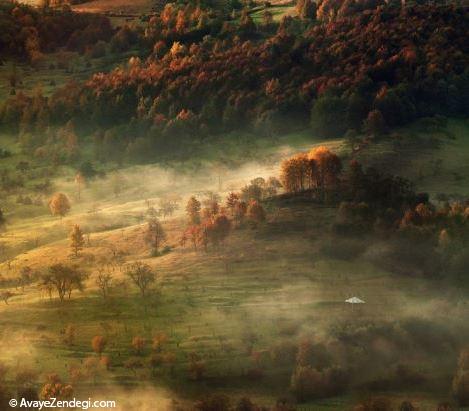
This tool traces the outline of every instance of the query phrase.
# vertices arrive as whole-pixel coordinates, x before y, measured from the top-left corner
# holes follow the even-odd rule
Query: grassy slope
[[[372,144],[357,155],[357,159],[369,165],[376,165],[389,172],[409,178],[416,186],[418,190],[430,193],[433,197],[439,193],[453,194],[457,196],[467,196],[469,192],[469,187],[467,183],[469,176],[469,120],[450,120],[447,125],[438,130],[428,130],[417,123],[411,126],[397,130],[390,137]],[[439,162],[441,166],[435,166]]]
[[[324,225],[333,211],[327,208],[293,207],[271,208],[269,216],[274,223],[258,230],[237,230],[222,249],[204,253],[178,247],[168,255],[150,259],[142,238],[142,226],[134,223],[145,207],[143,199],[174,190],[174,184],[153,186],[156,177],[152,168],[136,168],[133,172],[140,177],[142,186],[149,189],[137,199],[134,191],[129,191],[116,200],[105,194],[106,200],[100,200],[100,210],[94,217],[85,211],[94,201],[96,187],[88,187],[82,203],[75,205],[71,216],[60,222],[44,214],[24,220],[27,210],[20,207],[12,213],[12,224],[3,241],[26,241],[32,231],[42,232],[55,226],[60,235],[52,242],[18,256],[11,269],[14,273],[23,265],[41,267],[53,261],[68,260],[68,243],[64,238],[72,221],[88,224],[96,230],[96,220],[113,222],[118,215],[124,228],[92,234],[91,245],[84,250],[81,263],[93,271],[101,260],[109,256],[111,244],[124,251],[128,262],[142,257],[158,271],[158,293],[144,302],[131,287],[117,286],[109,302],[102,302],[91,278],[85,292],[62,305],[49,300],[34,287],[16,291],[9,305],[0,305],[2,339],[18,336],[20,342],[12,350],[4,349],[1,356],[10,363],[28,364],[42,372],[56,371],[66,377],[66,367],[91,354],[90,340],[93,335],[106,334],[111,342],[106,351],[112,358],[113,368],[101,378],[123,386],[135,384],[135,374],[122,366],[125,358],[133,355],[129,344],[134,335],[149,337],[162,330],[171,337],[166,349],[178,355],[173,376],[164,367],[156,372],[156,384],[172,388],[180,397],[198,395],[206,390],[228,392],[235,397],[247,394],[268,404],[281,395],[287,395],[288,375],[272,364],[267,354],[262,361],[266,376],[260,381],[248,381],[242,375],[254,364],[246,352],[246,335],[256,334],[255,350],[268,350],[274,342],[284,339],[296,340],[306,334],[320,335],[331,324],[345,320],[351,322],[364,319],[393,320],[411,315],[444,321],[448,315],[467,316],[460,304],[462,294],[451,290],[443,291],[417,278],[397,278],[376,268],[363,260],[348,261],[319,257],[314,239],[327,237]],[[223,177],[223,190],[239,186],[255,176],[274,174],[281,156],[306,147],[305,135],[297,134],[277,141],[277,150],[269,149],[260,142],[256,148],[259,153],[269,153],[267,163],[235,170]],[[457,139],[447,141],[440,148],[418,156],[416,161],[424,166],[432,155],[446,159],[444,173],[435,177],[431,175],[420,184],[446,191],[441,185],[450,181],[454,169],[461,173],[467,171],[462,161],[452,162],[453,155],[467,156],[464,122],[452,122],[450,126]],[[207,170],[207,175],[196,182],[186,178],[177,178],[177,191],[183,196],[203,188],[217,188],[217,178]],[[198,352],[207,363],[207,380],[201,383],[189,381],[187,371],[187,354]],[[388,159],[389,143],[383,142],[361,154],[363,158]],[[69,323],[75,324],[78,331],[75,345],[69,348],[62,343],[61,330]],[[184,224],[179,217],[164,224],[169,233],[169,243],[175,245]],[[349,397],[314,402],[314,409],[343,409]],[[368,303],[357,311],[342,302],[352,294],[362,298]],[[412,393],[412,398],[423,397],[419,403],[422,408],[434,402],[433,395]],[[73,184],[66,178],[56,182],[65,192],[73,192]],[[149,378],[149,369],[136,370],[137,380]],[[240,154],[235,144],[224,151],[227,156]],[[416,169],[411,162],[401,169],[412,176]],[[439,399],[446,397],[449,387],[433,394]],[[454,190],[464,192],[465,184],[454,186]],[[122,280],[124,275],[116,268],[115,278]],[[435,372],[432,364],[426,364],[428,374]],[[102,190],[106,193],[106,182],[98,182]],[[3,264],[3,275],[12,275]],[[214,159],[220,153],[210,152]],[[1,346],[9,347],[4,339]]]
[[[246,353],[245,335],[252,333],[257,337],[256,350],[268,350],[274,341],[285,339],[297,340],[301,335],[320,334],[333,322],[369,319],[390,320],[403,317],[420,305],[423,316],[429,316],[431,304],[457,305],[457,299],[450,303],[451,293],[442,296],[439,289],[416,279],[395,278],[365,262],[318,259],[312,240],[324,232],[322,223],[332,211],[328,209],[305,209],[301,208],[273,210],[276,223],[258,231],[248,229],[235,232],[222,250],[205,253],[179,248],[166,256],[144,259],[159,272],[158,294],[145,301],[135,295],[132,289],[118,287],[109,302],[104,302],[97,294],[91,279],[87,292],[62,305],[41,297],[36,289],[28,288],[12,299],[9,306],[2,306],[1,327],[10,335],[21,334],[25,345],[32,351],[25,354],[35,360],[39,359],[40,371],[55,370],[64,375],[67,366],[92,353],[89,343],[93,335],[106,333],[112,343],[106,351],[112,357],[113,369],[103,380],[131,384],[133,372],[122,368],[122,360],[131,354],[130,343],[133,336],[140,335],[149,338],[162,330],[172,338],[166,349],[176,352],[178,360],[174,377],[162,370],[158,378],[182,395],[189,395],[204,391],[205,385],[187,380],[187,354],[198,352],[206,360],[208,385],[236,396],[252,391],[251,395],[267,401],[284,391],[289,381],[266,357],[263,361],[266,372],[265,380],[250,382],[241,376],[254,363]],[[143,233],[135,227],[126,230],[93,235],[91,245],[83,251],[82,264],[92,269],[100,258],[110,254],[105,244],[113,243],[130,254],[129,260],[147,255],[142,239]],[[43,264],[53,259],[67,259],[68,249],[65,243],[30,253],[28,261]],[[70,349],[62,344],[60,330],[72,322],[78,329],[76,345]],[[368,303],[356,310],[342,302],[351,295],[357,295]],[[166,225],[172,244],[183,226],[179,220]],[[5,352],[9,362],[26,353],[15,350],[15,354]],[[122,274],[117,270],[115,279],[122,279]],[[139,370],[143,378],[149,371]]]
[[[174,164],[166,169],[154,166],[130,166],[122,170],[124,190],[116,199],[112,189],[112,165],[108,165],[108,177],[89,182],[83,193],[82,198],[78,201],[73,169],[64,167],[58,170],[59,178],[54,179],[54,191],[64,192],[72,201],[72,213],[61,220],[51,216],[47,207],[48,198],[44,197],[42,206],[31,205],[27,206],[16,204],[16,194],[3,199],[2,208],[8,221],[8,229],[2,236],[0,240],[20,254],[16,259],[21,260],[21,252],[36,248],[36,242],[43,246],[67,237],[71,225],[78,223],[87,231],[100,232],[110,228],[125,227],[141,221],[148,199],[157,204],[159,198],[169,195],[177,194],[184,200],[190,195],[208,190],[219,191],[223,196],[233,189],[237,190],[255,177],[276,175],[281,158],[294,152],[307,149],[315,144],[320,144],[320,140],[312,138],[308,133],[295,133],[279,138],[275,141],[264,139],[253,140],[252,136],[230,136],[229,142],[212,146],[203,146],[194,156],[200,159]],[[2,136],[0,146],[14,153],[12,157],[0,160],[0,167],[13,169],[20,160],[30,160],[22,152],[11,136]],[[30,194],[28,187],[43,182],[44,178],[35,178],[36,170],[26,174],[27,184],[23,194]],[[334,149],[339,149],[342,143],[338,140],[326,143]],[[0,256],[0,261],[5,259]]]

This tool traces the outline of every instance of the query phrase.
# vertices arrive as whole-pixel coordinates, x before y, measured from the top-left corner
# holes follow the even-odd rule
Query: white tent
[[[344,301],[347,303],[354,304],[362,304],[366,302],[357,297],[353,297],[351,298],[350,298]]]

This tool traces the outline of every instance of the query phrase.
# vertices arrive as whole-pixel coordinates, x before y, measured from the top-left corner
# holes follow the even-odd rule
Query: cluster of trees
[[[107,16],[79,13],[73,13],[68,9],[46,8],[38,9],[24,4],[13,2],[1,2],[0,7],[0,31],[2,35],[0,39],[0,54],[2,58],[10,56],[16,58],[23,59],[33,63],[41,59],[44,53],[56,51],[60,47],[66,47],[70,50],[83,52],[87,47],[91,47],[99,40],[109,40],[114,31]]]
[[[25,117],[34,125],[39,121],[52,126],[62,125],[71,120],[80,125],[80,132],[96,130],[94,142],[97,155],[103,160],[130,159],[145,161],[186,149],[189,153],[193,144],[203,137],[243,127],[269,135],[293,126],[305,126],[309,123],[315,132],[327,137],[339,136],[352,129],[376,133],[407,123],[419,117],[440,114],[455,116],[467,114],[468,101],[467,54],[464,50],[467,10],[451,6],[426,5],[406,7],[404,14],[398,7],[382,7],[363,13],[325,23],[317,22],[305,31],[295,18],[286,17],[273,35],[245,41],[238,31],[205,36],[200,40],[178,41],[160,34],[170,25],[185,30],[186,25],[194,24],[200,8],[176,9],[169,5],[159,16],[152,18],[147,29],[148,42],[154,42],[153,52],[145,62],[133,57],[126,67],[120,67],[106,74],[96,74],[85,84],[69,84],[39,104],[32,105],[33,97],[13,96],[4,103],[0,116],[6,125],[18,124],[26,107],[37,106],[37,110]]]
[[[46,291],[49,295],[51,297],[54,290],[56,291],[60,301],[64,301],[65,297],[71,298],[71,295],[74,290],[83,291],[85,286],[84,282],[89,276],[76,265],[69,265],[61,263],[57,263],[50,266],[46,273],[43,274],[41,278],[40,287]]]
[[[155,334],[150,341],[142,336],[137,335],[133,337],[130,343],[131,350],[136,356],[130,357],[123,363],[124,367],[130,369],[135,373],[136,369],[143,368],[146,364],[151,370],[153,375],[155,375],[156,370],[164,365],[168,366],[169,370],[172,371],[176,357],[174,353],[166,350],[164,350],[169,339],[165,333],[161,332]],[[94,377],[99,368],[103,368],[108,371],[111,366],[111,360],[109,356],[103,354],[108,343],[107,339],[101,335],[95,335],[91,341],[91,347],[98,357],[90,357],[84,361],[84,368],[74,367],[69,370],[72,381],[87,378]],[[149,357],[145,362],[142,357],[148,353],[148,346],[152,350]]]
[[[31,102],[32,105],[28,107],[28,99],[20,92],[17,101],[20,105],[5,114],[8,116],[17,117],[21,115],[18,125],[19,137],[19,141],[23,150],[39,160],[48,161],[54,165],[72,164],[77,162],[80,158],[81,154],[81,148],[74,124],[70,121],[63,126],[56,128],[48,127],[48,115],[47,110],[44,105],[45,101],[40,93],[35,93]],[[36,119],[32,123],[31,119]],[[38,110],[37,107],[43,107]]]
[[[196,250],[199,246],[207,250],[209,243],[216,247],[220,246],[229,234],[231,229],[231,222],[226,215],[223,209],[220,208],[219,201],[219,196],[210,192],[204,202],[204,207],[202,210],[202,204],[194,195],[189,199],[186,206],[186,212],[188,217],[189,223],[188,227],[181,237],[180,245],[184,246],[188,240]]]
[[[153,54],[155,58],[162,57],[168,51],[167,44],[171,41],[178,41],[184,43],[200,41],[204,35],[212,34],[216,34],[221,30],[223,17],[220,11],[205,7],[201,7],[201,3],[195,5],[191,2],[187,2],[184,6],[173,3],[167,3],[160,13],[151,17],[148,22],[144,35],[147,41],[153,45]]]
[[[469,204],[468,200],[432,204],[427,193],[416,193],[411,182],[398,176],[385,174],[373,167],[365,168],[357,161],[353,159],[347,167],[343,167],[341,159],[326,148],[320,147],[305,153],[298,154],[284,161],[281,170],[281,178],[286,197],[301,195],[315,202],[332,204],[338,206],[335,222],[332,227],[333,233],[345,238],[349,236],[363,235],[384,237],[388,242],[388,248],[368,253],[369,258],[376,264],[388,270],[405,274],[421,274],[429,277],[442,276],[456,280],[464,280],[469,242]],[[346,257],[356,255],[361,246],[350,249],[345,242],[343,249],[336,243],[334,255]]]
[[[71,300],[72,291],[78,291],[83,292],[90,274],[82,269],[79,264],[56,263],[50,266],[42,272],[34,270],[27,266],[22,268],[17,276],[7,279],[0,277],[0,287],[11,287],[20,288],[24,291],[25,286],[35,284],[51,298],[54,291],[62,303],[66,298]],[[156,272],[148,265],[138,261],[124,267],[124,273],[137,288],[143,298],[147,295],[156,281]],[[98,269],[98,273],[95,277],[95,282],[103,298],[108,298],[114,278],[112,272],[113,270],[108,267],[103,267]],[[75,257],[84,242],[78,225],[75,225],[71,235],[71,246]],[[9,291],[4,291],[0,294],[0,298],[7,304],[9,299],[16,294]],[[67,339],[72,341],[73,335]],[[73,329],[69,332],[73,334]]]
[[[320,21],[329,22],[353,16],[355,14],[368,10],[372,10],[391,5],[394,7],[401,7],[404,9],[406,3],[399,0],[386,1],[384,0],[347,0],[343,1],[337,0],[320,0],[317,5],[317,11],[315,8],[315,15]]]
[[[339,156],[324,146],[320,146],[305,153],[298,154],[283,161],[281,168],[281,179],[285,193],[289,195],[295,195],[301,193],[309,193],[313,199],[320,202],[341,203],[340,210],[344,216],[348,212],[351,216],[355,210],[359,216],[360,204],[366,204],[370,211],[370,215],[375,217],[386,210],[389,214],[392,208],[401,217],[406,208],[428,201],[428,196],[424,193],[416,194],[411,183],[407,180],[397,176],[387,175],[371,167],[365,170],[358,161],[352,159],[346,171]]]
[[[336,188],[339,181],[339,176],[342,170],[342,163],[339,157],[324,146],[320,146],[311,150],[309,153],[301,153],[286,160],[282,163],[281,170],[281,178],[285,191],[289,193],[297,193],[305,191],[315,191],[320,193],[320,198],[324,199],[325,192],[330,190]]]
[[[138,288],[142,297],[145,297],[153,284],[155,283],[156,279],[156,274],[154,270],[147,264],[138,261],[128,266],[125,273],[129,278]]]
[[[56,374],[50,374],[46,376],[46,382],[41,389],[39,397],[44,400],[50,400],[51,398],[55,398],[59,400],[68,400],[72,399],[74,392],[73,386],[71,384],[63,382],[60,377]]]
[[[236,205],[236,200],[240,199],[247,203],[251,200],[259,201],[275,196],[282,187],[281,181],[274,177],[269,177],[267,180],[261,177],[257,177],[248,184],[241,188],[240,194],[234,193],[230,193],[230,200],[227,199],[227,205],[230,209],[234,207],[233,204]]]
[[[260,197],[256,198],[248,195],[252,192],[259,194],[258,190],[246,190],[241,193],[232,192],[227,196],[225,206],[221,206],[219,196],[211,192],[207,193],[206,199],[201,203],[194,195],[189,199],[186,206],[186,211],[188,218],[188,226],[179,241],[183,247],[189,241],[195,249],[202,246],[206,251],[208,246],[212,245],[216,248],[223,244],[233,227],[241,227],[246,221],[254,227],[266,220],[266,212],[260,201]],[[250,186],[257,186],[262,179],[255,179]]]
[[[466,276],[467,252],[469,245],[469,201],[444,202],[437,205],[433,204],[426,193],[415,193],[411,185],[407,180],[393,176],[386,176],[372,168],[364,171],[358,163],[353,162],[341,184],[341,192],[345,195],[340,203],[334,228],[335,232],[341,235],[367,235],[383,237],[388,240],[388,249],[370,253],[370,257],[374,263],[384,268],[401,274],[412,275],[420,274],[429,277],[445,277],[457,281],[463,281]]]

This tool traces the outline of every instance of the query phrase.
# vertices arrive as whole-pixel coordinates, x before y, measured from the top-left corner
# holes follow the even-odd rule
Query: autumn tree
[[[60,216],[61,218],[67,214],[70,211],[71,207],[70,202],[68,198],[65,194],[61,193],[55,193],[49,202],[49,207],[52,214],[52,215],[56,216]]]
[[[184,11],[185,10],[179,10],[177,14],[175,28],[176,32],[180,33],[184,33],[185,32],[187,23],[186,18]]]
[[[158,256],[159,249],[161,245],[166,239],[166,233],[161,224],[157,218],[153,218],[148,221],[147,229],[145,235],[145,239],[147,243],[151,246],[154,254]]]
[[[85,242],[83,233],[80,228],[79,224],[75,224],[71,232],[70,237],[71,247],[75,257],[78,257],[79,251],[81,251],[83,247]]]
[[[186,212],[189,218],[190,224],[195,225],[196,225],[200,223],[200,215],[201,205],[200,201],[198,201],[196,197],[192,196],[188,201],[186,207]]]
[[[342,169],[342,164],[340,158],[334,153],[324,146],[320,146],[310,151],[309,156],[310,160],[314,161],[317,166],[316,175],[315,174],[316,186],[319,188],[322,200],[324,200],[325,190],[333,187],[337,184],[339,175]]]
[[[156,275],[149,265],[140,262],[136,262],[128,267],[126,274],[134,283],[139,289],[143,298],[145,296],[149,288],[156,280]]]
[[[79,270],[77,266],[58,263],[50,266],[47,272],[43,275],[41,285],[44,288],[48,287],[55,288],[58,294],[60,301],[63,301],[66,295],[70,298],[73,290],[83,291],[84,287],[85,287],[84,282],[87,277],[87,275]]]
[[[72,398],[74,392],[73,387],[69,384],[63,383],[57,374],[49,374],[46,378],[46,382],[42,388],[40,392],[40,398],[44,400],[49,400],[53,398],[60,400],[67,400]]]
[[[315,171],[316,164],[310,160],[306,154],[302,153],[302,154],[297,155],[283,161],[281,167],[281,179],[286,191],[292,193],[300,192],[306,189],[310,189],[312,185],[312,176]]]
[[[143,337],[139,336],[135,336],[134,338],[133,336],[132,342],[131,344],[137,355],[141,355],[145,347],[146,343],[145,339]]]
[[[91,346],[94,352],[100,356],[104,350],[106,346],[107,343],[106,338],[100,335],[97,335],[92,338],[91,342]]]
[[[162,332],[157,334],[153,337],[152,344],[152,349],[158,352],[161,352],[162,350],[163,345],[168,341],[168,336],[164,333]]]
[[[325,147],[321,146],[311,150],[309,153],[302,153],[286,160],[282,163],[281,170],[281,175],[282,183],[286,191],[295,193],[307,190],[313,190],[319,193],[321,199],[324,200],[326,191],[333,188],[338,182],[339,175],[342,169],[342,164],[340,158]]]

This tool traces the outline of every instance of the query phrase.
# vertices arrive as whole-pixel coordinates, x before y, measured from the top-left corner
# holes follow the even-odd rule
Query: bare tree
[[[166,234],[161,224],[157,218],[152,218],[154,219],[149,220],[145,236],[145,240],[150,244],[156,254],[158,254],[159,248],[162,243],[166,240]]]
[[[140,262],[136,262],[128,267],[126,274],[134,283],[139,289],[142,296],[144,297],[152,283],[156,282],[156,275],[153,271],[149,265]]]
[[[104,268],[99,268],[98,271],[98,275],[96,279],[96,283],[101,292],[103,298],[107,298],[112,281],[113,277],[111,273],[107,270]]]
[[[171,217],[178,208],[179,206],[177,200],[168,198],[161,198],[159,202],[159,210],[164,219],[168,216]]]

